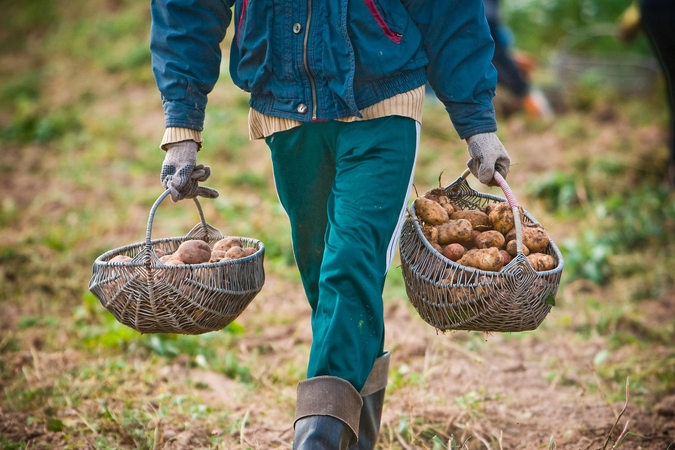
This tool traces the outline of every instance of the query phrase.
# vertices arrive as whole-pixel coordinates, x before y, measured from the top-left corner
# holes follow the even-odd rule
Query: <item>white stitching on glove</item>
[[[467,166],[473,175],[482,183],[489,186],[496,185],[493,178],[496,169],[505,179],[509,171],[510,163],[510,158],[503,145],[495,133],[480,133],[466,139],[468,146],[468,152],[471,158],[467,163]]]
[[[215,198],[219,195],[216,190],[203,186],[199,186],[199,182],[206,181],[210,175],[210,167],[200,164],[196,164],[198,145],[195,141],[190,140],[174,143],[166,144],[166,154],[161,171],[160,180],[165,189],[171,189],[171,198],[173,202],[198,196],[209,198]]]

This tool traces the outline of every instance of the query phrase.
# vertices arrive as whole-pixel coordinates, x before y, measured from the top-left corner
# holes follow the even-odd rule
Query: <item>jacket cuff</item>
[[[497,128],[497,124],[494,109],[490,106],[483,106],[479,104],[472,105],[462,104],[456,104],[445,107],[457,132],[462,140],[474,135],[482,133],[496,132]]]
[[[196,100],[192,103],[184,101],[178,101],[168,100],[162,96],[162,102],[164,111],[165,127],[170,128],[168,127],[188,128],[196,130],[203,130],[203,126],[205,118],[205,111],[206,103],[201,103]]]
[[[203,140],[201,131],[187,128],[175,127],[167,127],[165,131],[160,147],[162,150],[166,150],[165,145],[182,141],[193,140],[198,144],[198,148],[201,149]]]

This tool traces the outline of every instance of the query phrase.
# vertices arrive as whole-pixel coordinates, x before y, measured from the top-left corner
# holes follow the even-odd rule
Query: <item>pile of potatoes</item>
[[[517,255],[515,224],[513,212],[507,202],[489,203],[481,209],[461,209],[450,202],[443,189],[433,189],[415,200],[414,207],[425,237],[432,246],[445,257],[461,265],[487,271],[498,272]],[[538,271],[553,270],[557,263],[551,255],[544,253],[549,244],[549,237],[541,226],[522,223],[522,232],[523,253],[533,268]]]
[[[245,247],[240,239],[236,237],[227,237],[220,240],[215,243],[213,249],[203,240],[193,239],[182,242],[176,251],[169,254],[165,254],[159,249],[154,249],[161,263],[168,266],[211,263],[239,259],[254,254],[257,250],[252,247]],[[109,261],[112,262],[130,262],[132,258],[125,255],[117,255]]]

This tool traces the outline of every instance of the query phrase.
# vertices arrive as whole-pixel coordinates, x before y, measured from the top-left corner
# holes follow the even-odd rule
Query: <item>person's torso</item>
[[[428,61],[422,46],[422,37],[400,0],[244,0],[236,2],[233,20],[235,32],[233,39],[230,66],[233,82],[251,94],[251,106],[264,114],[277,115],[302,121],[326,120],[358,114],[360,110],[384,99],[423,85],[426,81],[424,69]]]

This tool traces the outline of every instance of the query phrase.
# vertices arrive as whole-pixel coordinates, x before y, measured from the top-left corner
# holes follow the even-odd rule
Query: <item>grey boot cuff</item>
[[[360,393],[361,397],[365,397],[386,388],[388,381],[388,377],[390,358],[391,354],[386,351],[383,355],[377,358],[365,383]]]
[[[351,445],[356,443],[359,427],[360,413],[363,401],[358,391],[346,380],[331,376],[318,376],[299,382],[297,389],[297,396],[295,422],[305,417],[310,416],[322,415],[334,417],[345,423],[354,433]]]

